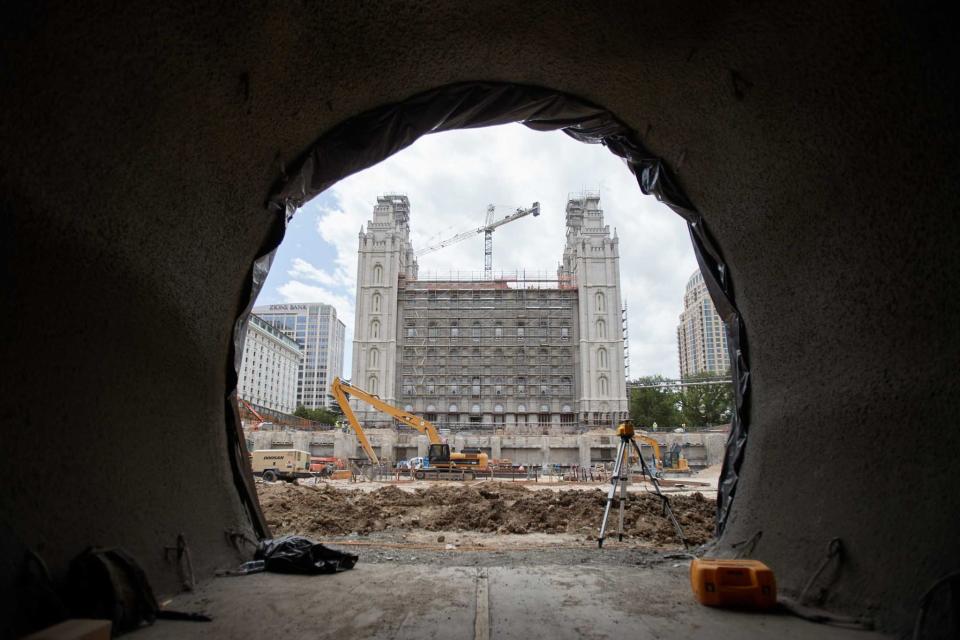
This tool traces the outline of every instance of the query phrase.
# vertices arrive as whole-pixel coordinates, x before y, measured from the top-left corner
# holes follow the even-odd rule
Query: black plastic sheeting
[[[356,555],[332,549],[301,536],[288,535],[276,539],[260,541],[254,559],[264,561],[266,571],[291,574],[328,574],[353,568],[358,559]]]
[[[606,110],[569,95],[539,87],[502,83],[479,82],[454,84],[423,92],[400,102],[383,106],[351,118],[325,133],[296,160],[274,186],[266,206],[278,214],[275,230],[254,266],[245,312],[238,318],[235,331],[236,362],[231,372],[234,381],[239,363],[246,316],[264,280],[286,224],[298,208],[345,177],[381,162],[426,134],[464,128],[475,128],[518,122],[534,130],[547,131],[559,130],[581,142],[603,145],[626,162],[644,194],[654,195],[686,220],[700,269],[717,310],[726,323],[734,383],[735,406],[721,476],[718,497],[717,533],[722,532],[734,498],[747,440],[750,379],[744,326],[735,303],[733,288],[728,268],[701,215],[680,188],[668,166],[644,147],[637,134]],[[252,491],[249,482],[237,483],[241,490]],[[254,500],[253,512],[260,516]],[[236,438],[236,427],[229,429]]]

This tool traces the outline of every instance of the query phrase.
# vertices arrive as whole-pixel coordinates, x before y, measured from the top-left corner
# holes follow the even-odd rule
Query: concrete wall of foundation
[[[447,440],[455,452],[467,447],[480,448],[492,458],[509,458],[514,464],[533,465],[559,464],[564,465],[577,464],[585,466],[610,461],[614,458],[618,442],[616,436],[606,433],[590,432],[576,435],[452,434]],[[354,432],[337,430],[320,432],[288,430],[263,430],[246,432],[248,449],[294,448],[311,452],[314,456],[334,456],[344,458],[365,458]],[[696,469],[721,463],[726,433],[662,433],[654,436],[664,452],[675,443],[680,443],[690,466]],[[371,429],[365,431],[377,455],[386,460],[393,461],[427,455],[428,437],[414,433],[404,433],[389,429]],[[644,454],[649,455],[649,446],[643,445]]]

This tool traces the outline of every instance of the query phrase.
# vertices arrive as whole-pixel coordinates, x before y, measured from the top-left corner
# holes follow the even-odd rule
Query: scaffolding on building
[[[601,196],[600,190],[583,189],[583,190],[575,192],[568,192],[567,200],[568,206],[574,206],[578,205],[582,208],[588,200],[592,200],[599,201]]]
[[[589,426],[590,417],[577,414],[578,393],[577,294],[574,278],[554,273],[523,271],[497,273],[489,281],[476,271],[425,275],[417,280],[401,279],[398,294],[397,372],[394,393],[398,404],[451,431],[505,429],[534,433]]]
[[[412,289],[437,290],[453,288],[468,289],[550,289],[573,290],[577,288],[576,277],[570,274],[536,271],[520,270],[494,272],[488,279],[484,271],[420,272],[416,280],[400,277],[399,285],[401,289]]]
[[[395,219],[398,225],[408,225],[410,216],[410,206],[407,194],[402,192],[388,192],[377,198],[378,203],[389,203],[392,207]]]
[[[625,300],[622,312],[622,331],[624,347],[624,368],[625,380],[630,381],[630,362],[629,339],[628,308],[627,302]]]
[[[611,397],[608,377],[624,374],[619,362],[622,347],[607,339],[608,323],[615,325],[615,316],[595,322],[589,310],[582,310],[574,262],[579,250],[568,242],[562,263],[556,271],[477,271],[419,272],[409,243],[400,245],[414,268],[401,269],[396,281],[396,299],[390,301],[389,329],[384,336],[377,330],[370,343],[369,376],[359,370],[376,394],[380,378],[385,382],[380,391],[392,403],[428,419],[442,429],[542,433],[610,427],[627,415],[621,398]],[[568,227],[587,232],[593,252],[611,241],[599,205],[599,190],[572,194],[568,208]],[[388,194],[379,197],[373,221],[368,223],[367,233],[376,232],[371,250],[386,251],[389,234],[400,230],[405,243],[409,208],[405,196]],[[391,427],[391,421],[365,411],[361,418],[367,426]],[[571,206],[581,212],[582,224],[570,223]],[[380,348],[389,360],[378,366]],[[380,320],[370,320],[370,326],[380,328]],[[579,327],[582,315],[590,327]],[[611,326],[611,338],[619,337]]]

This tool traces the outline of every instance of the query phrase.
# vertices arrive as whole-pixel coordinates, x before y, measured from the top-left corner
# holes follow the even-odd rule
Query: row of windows
[[[368,376],[366,391],[372,394],[379,394],[379,378],[375,375]],[[600,375],[597,380],[598,393],[604,396],[609,394],[609,382],[607,377]],[[473,378],[469,387],[471,395],[477,396],[481,395],[481,384],[479,378]],[[403,392],[408,395],[417,395],[415,387],[406,385]],[[550,386],[546,385],[539,385],[541,395],[549,395]],[[451,391],[450,395],[457,395],[461,387],[458,385],[449,385],[446,390],[457,389],[457,391]],[[567,395],[572,392],[572,387],[569,382],[569,378],[564,378],[564,388],[571,388]],[[526,385],[517,385],[518,393],[527,393],[526,389]],[[436,389],[431,384],[430,389]],[[498,387],[502,390],[504,386]],[[498,385],[494,385],[495,390]],[[523,388],[523,392],[518,390]]]
[[[425,376],[435,376],[440,379],[445,379],[449,376],[455,378],[457,374],[471,376],[477,375],[494,376],[502,376],[525,375],[534,379],[539,376],[545,379],[550,378],[554,379],[559,378],[561,371],[568,371],[570,367],[563,367],[547,365],[525,367],[521,370],[515,367],[475,365],[471,366],[453,366],[449,368],[442,366],[425,366],[421,367],[405,366],[400,368],[400,374],[404,376],[412,376],[420,380]],[[378,373],[378,369],[371,369],[367,373]]]
[[[577,416],[569,406],[564,406],[560,413],[552,413],[548,405],[542,405],[538,413],[534,407],[529,410],[524,407],[518,407],[516,411],[511,410],[509,414],[515,414],[515,425],[522,426],[538,425],[545,426],[551,424],[552,416],[558,416],[560,424],[571,424],[576,422]],[[447,413],[439,413],[431,404],[423,414],[424,419],[440,426],[457,423],[465,417],[470,424],[482,424],[484,411],[475,403],[468,413],[465,408],[462,414],[457,405],[450,405]],[[589,424],[600,425],[607,425],[624,418],[626,414],[607,412],[583,412],[581,419]],[[501,405],[496,405],[491,416],[493,424],[505,424],[506,413]],[[609,457],[615,453],[615,447],[611,446],[591,448],[592,458],[602,459],[604,449]],[[358,458],[364,455],[362,448],[358,446],[357,454]],[[405,409],[410,412],[416,411],[412,405],[407,405]],[[379,451],[380,447],[374,446],[375,450]]]
[[[452,362],[468,357],[475,358],[485,357],[490,364],[499,364],[508,365],[507,358],[515,358],[517,363],[521,365],[526,364],[535,365],[538,361],[543,364],[549,364],[552,356],[554,363],[558,364],[564,359],[568,359],[572,356],[570,350],[566,348],[552,353],[544,348],[539,349],[536,354],[526,352],[523,348],[516,352],[507,354],[501,349],[482,355],[478,347],[470,351],[461,353],[456,347],[444,353],[440,353],[430,348],[424,356],[418,356],[413,348],[406,347],[402,350],[403,363],[420,361],[424,364],[431,365],[443,364],[448,356]],[[603,369],[608,367],[608,350],[604,347],[599,347],[596,352],[597,367]],[[368,352],[367,365],[371,368],[379,366],[380,358],[380,350],[373,346]]]
[[[372,319],[369,326],[369,338],[378,340],[381,336],[381,322],[377,319]],[[596,333],[595,337],[602,339],[608,337],[605,319],[597,319],[595,323]],[[482,329],[476,322],[472,329],[472,338],[476,341],[480,341]],[[407,325],[406,334],[408,338],[418,337],[417,327]],[[517,325],[515,335],[519,339],[526,337],[526,327]],[[500,338],[504,336],[502,326],[495,326],[492,338]],[[450,327],[450,338],[459,337],[459,328],[455,324]],[[569,327],[560,326],[560,337],[564,339],[569,338]],[[438,327],[428,327],[428,337],[438,337],[438,333],[431,333],[431,331],[438,332]]]
[[[607,307],[605,293],[598,291],[595,295],[595,299],[594,308],[596,312],[606,312]],[[371,298],[371,308],[373,313],[380,313],[382,306],[382,295],[378,292],[374,292]],[[383,272],[380,265],[375,265],[373,273],[373,284],[382,284],[382,278]],[[452,292],[448,295],[439,295],[439,299],[449,299],[454,302],[459,299],[458,292]],[[438,300],[438,292],[428,292],[428,301],[434,301]],[[482,291],[473,291],[472,298],[476,300],[481,300]],[[493,299],[498,300],[502,299],[502,292],[496,290],[493,294]],[[544,293],[539,296],[542,299],[550,299],[548,293]],[[526,298],[537,296],[535,294],[531,295],[527,293]],[[560,298],[553,296],[553,299],[559,302]],[[408,302],[414,302],[414,300],[408,300]]]
[[[512,395],[511,391],[512,387],[506,387],[502,385],[494,385],[490,391],[482,394],[480,386],[476,385],[469,386],[465,385],[461,386],[454,384],[435,388],[433,385],[428,384],[420,386],[411,385],[403,387],[403,395],[407,396],[458,395],[469,395],[478,397],[484,395],[491,394],[496,396],[507,395]],[[516,396],[529,396],[536,395],[547,396],[551,395],[572,396],[574,391],[571,385],[564,385],[555,390],[549,385],[530,386],[516,385]]]
[[[425,419],[431,422],[435,422],[445,419],[443,415],[437,413],[437,408],[433,405],[428,405],[423,415]],[[522,404],[516,408],[517,418],[517,422],[522,424],[526,421],[528,409]],[[461,410],[456,404],[450,404],[447,410],[448,416],[455,419]],[[564,405],[561,410],[561,421],[563,421],[563,417],[575,418],[570,405]],[[475,415],[480,414],[484,411],[479,404],[473,404],[468,412]],[[503,404],[497,404],[492,408],[492,412],[496,414],[501,414],[506,412]],[[549,406],[544,404],[539,407],[540,414],[549,417],[551,411]],[[409,412],[414,412],[414,406],[407,404],[404,409]],[[535,411],[535,407],[528,410]],[[495,421],[498,416],[494,416]],[[501,420],[504,416],[499,416]]]
[[[437,350],[431,347],[424,352],[411,347],[406,347],[401,351],[404,361],[409,362],[421,360],[428,362],[441,362],[448,357],[453,361],[463,358],[493,358],[500,362],[504,362],[508,358],[516,358],[518,363],[542,361],[546,363],[552,358],[570,359],[572,351],[568,348],[554,349],[540,348],[535,352],[521,347],[515,350],[498,348],[483,351],[478,347],[461,350],[455,347],[448,350]],[[377,349],[372,347],[371,352]]]
[[[484,330],[478,321],[473,323],[470,334],[474,342],[478,342],[485,337],[492,337],[498,339],[505,337],[515,337],[521,341],[527,337],[546,337],[550,334],[546,328],[539,331],[534,330],[528,334],[527,328],[521,323],[512,331],[505,332],[503,326],[498,322],[491,330]],[[442,330],[433,321],[427,326],[426,337],[432,340],[440,337],[454,339],[461,337],[459,328],[455,322],[449,327],[449,331]],[[416,338],[422,335],[419,328],[414,324],[408,321],[405,332],[407,338]],[[565,340],[569,338],[569,326],[559,326],[559,331],[552,332],[554,337],[559,337]]]

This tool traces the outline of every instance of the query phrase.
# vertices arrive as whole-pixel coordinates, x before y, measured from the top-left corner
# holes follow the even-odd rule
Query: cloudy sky
[[[353,334],[358,232],[371,216],[377,195],[389,192],[407,193],[411,203],[411,231],[415,249],[482,225],[488,204],[497,204],[496,219],[538,200],[541,204],[541,216],[525,218],[501,227],[493,236],[493,270],[555,271],[564,247],[564,209],[568,193],[599,189],[606,223],[619,234],[621,281],[629,312],[631,377],[658,373],[677,378],[679,372],[675,333],[685,283],[697,267],[683,220],[652,197],[643,196],[625,164],[601,146],[579,143],[558,132],[534,132],[516,123],[505,126],[431,134],[382,163],[346,179],[302,208],[292,220],[257,303],[322,302],[334,305],[347,327],[345,373],[349,376]],[[420,272],[483,271],[483,233],[420,258]]]

